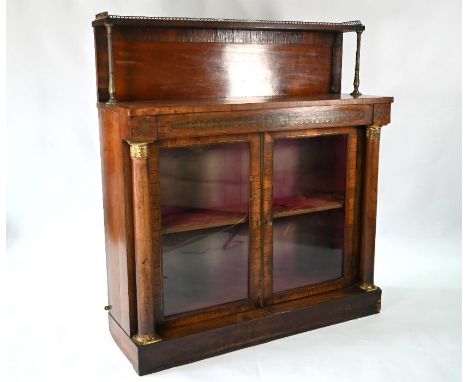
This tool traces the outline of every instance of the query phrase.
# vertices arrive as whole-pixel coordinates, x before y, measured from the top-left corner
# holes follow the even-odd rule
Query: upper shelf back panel
[[[306,23],[254,22],[227,20],[222,21],[183,19],[130,18],[106,16],[93,21],[95,36],[98,100],[105,103],[109,98],[109,75],[108,42],[105,24],[111,25],[116,100],[121,101],[207,99],[260,96],[296,96],[340,92],[341,72],[342,32],[364,28],[361,24]]]

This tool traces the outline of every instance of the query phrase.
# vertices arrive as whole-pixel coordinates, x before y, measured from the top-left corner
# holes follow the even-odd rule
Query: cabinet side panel
[[[101,149],[103,196],[106,253],[108,286],[108,303],[112,306],[110,313],[116,322],[130,335],[132,331],[131,320],[131,304],[134,300],[132,291],[134,282],[131,264],[133,251],[130,246],[133,235],[127,227],[129,220],[126,214],[126,200],[129,196],[125,187],[124,174],[124,162],[123,147],[120,132],[120,122],[118,113],[101,109],[99,112]]]

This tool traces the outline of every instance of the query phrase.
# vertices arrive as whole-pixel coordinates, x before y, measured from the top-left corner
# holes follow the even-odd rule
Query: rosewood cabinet
[[[139,374],[145,374],[284,336],[380,312],[381,292],[373,280],[379,144],[381,127],[389,123],[392,97],[362,96],[359,91],[360,41],[364,27],[360,22],[318,23],[131,17],[111,16],[102,12],[93,22],[96,52],[97,91],[100,126],[109,303],[107,307],[111,334]],[[354,89],[352,95],[341,94],[342,35],[346,32],[356,32],[357,41]]]

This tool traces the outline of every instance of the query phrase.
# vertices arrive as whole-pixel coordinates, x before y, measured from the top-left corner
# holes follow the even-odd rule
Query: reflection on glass
[[[344,241],[344,202],[346,186],[347,140],[346,135],[334,135],[296,139],[284,139],[276,141],[274,147],[273,192],[273,293],[316,284],[342,277],[342,269]]]
[[[343,239],[343,209],[338,209],[278,219],[274,220],[273,231],[273,292],[278,292],[314,284],[342,277]]]
[[[228,143],[189,147],[160,149],[160,197],[162,221],[162,245],[164,312],[166,316],[248,298],[248,255],[249,251],[248,218],[250,192],[249,169],[249,143]]]
[[[274,164],[273,185],[274,199],[306,197],[317,195],[329,195],[344,196],[346,184],[347,138],[346,134],[302,139],[282,139],[275,142],[274,149]]]
[[[248,253],[249,241],[247,223],[235,226],[164,235],[162,241],[164,292],[164,312],[166,316],[248,298]]]
[[[179,232],[196,229],[228,225],[247,221],[250,191],[249,176],[249,147],[247,143],[217,144],[202,146],[167,149],[162,149],[160,153],[160,194],[162,213],[162,223],[163,233]]]

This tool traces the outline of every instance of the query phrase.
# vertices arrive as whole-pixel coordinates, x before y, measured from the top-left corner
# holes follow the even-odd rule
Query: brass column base
[[[143,345],[141,346],[149,345],[155,343],[161,342],[162,340],[161,338],[155,335],[144,335],[138,334],[133,336],[132,335],[132,340],[138,345]]]
[[[373,291],[378,289],[378,287],[373,284],[365,282],[364,282],[358,286],[363,290],[367,292]]]

